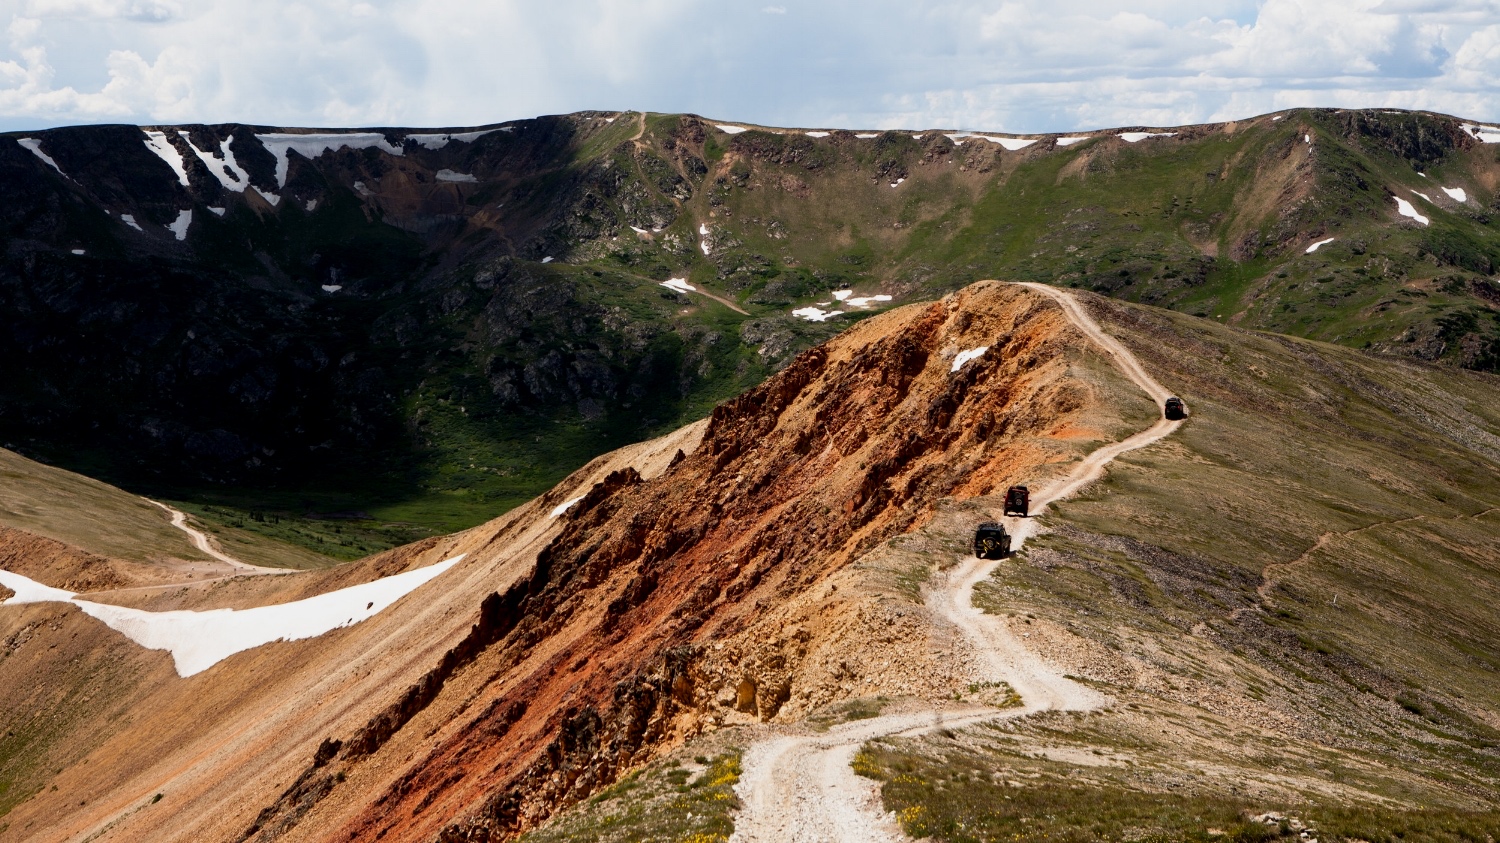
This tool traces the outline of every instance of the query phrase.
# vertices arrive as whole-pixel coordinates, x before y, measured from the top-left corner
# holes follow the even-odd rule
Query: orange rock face
[[[868,320],[802,356],[764,385],[715,409],[695,449],[687,441],[665,470],[622,467],[588,487],[574,480],[526,508],[429,551],[434,556],[462,547],[471,554],[429,621],[375,644],[378,622],[285,649],[359,646],[359,656],[389,672],[385,686],[359,685],[363,698],[296,698],[313,713],[232,753],[215,749],[211,723],[190,725],[193,701],[175,698],[177,740],[202,743],[199,795],[171,807],[169,798],[120,822],[111,839],[169,839],[191,826],[198,839],[359,841],[504,840],[615,780],[621,773],[702,730],[726,723],[793,717],[844,694],[838,675],[858,668],[875,629],[887,640],[926,633],[861,590],[854,564],[931,519],[940,500],[989,495],[1067,458],[1099,399],[1076,367],[1083,343],[1048,299],[1020,288],[985,281],[933,304],[913,305]],[[260,671],[262,705],[276,706],[278,685],[308,687],[289,673],[331,668],[307,656],[282,675]],[[204,674],[222,680],[266,660],[247,653]],[[942,690],[915,655],[907,680]],[[208,803],[226,806],[217,825],[200,817]],[[550,523],[551,507],[580,493],[583,497]],[[148,793],[151,781],[128,787],[115,780],[114,793]],[[538,535],[520,566],[517,541]],[[199,813],[190,824],[172,822],[173,810]],[[236,775],[253,756],[265,773]],[[957,354],[982,347],[987,351],[954,367]],[[115,740],[110,753],[138,752]]]

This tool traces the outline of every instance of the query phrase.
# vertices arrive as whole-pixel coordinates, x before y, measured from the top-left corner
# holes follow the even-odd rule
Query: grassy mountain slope
[[[868,310],[836,304],[833,290],[893,296],[893,304],[944,293],[982,276],[1041,280],[1359,348],[1493,371],[1500,342],[1494,209],[1500,178],[1496,152],[1451,117],[1414,112],[1301,110],[1130,141],[1108,130],[1069,144],[1052,135],[1015,150],[974,135],[727,130],[694,116],[590,113],[521,121],[454,138],[381,128],[379,147],[287,152],[284,184],[268,129],[229,125],[160,128],[184,162],[185,186],[135,127],[89,127],[37,133],[64,176],[11,140],[0,141],[0,177],[17,200],[5,213],[0,303],[13,322],[3,352],[33,362],[0,390],[0,437],[21,450],[134,489],[207,504],[199,513],[252,529],[281,524],[280,538],[331,534],[328,515],[357,537],[309,545],[344,557],[475,523],[530,498],[597,453],[700,416]],[[229,182],[210,171],[226,143],[245,178]],[[791,313],[809,305],[846,314],[815,324]],[[659,286],[674,276],[733,304]],[[1398,214],[1396,196],[1430,219],[1426,226]],[[193,215],[181,242],[167,228],[185,209]]]
[[[1115,463],[1105,480],[1045,519],[1051,530],[996,573],[981,603],[1007,616],[1039,650],[1114,698],[1109,710],[1084,717],[1059,715],[932,738],[874,743],[861,762],[911,832],[945,840],[1275,837],[1288,827],[1246,819],[1270,812],[1310,825],[1323,840],[1484,840],[1500,828],[1494,807],[1500,780],[1499,629],[1491,612],[1500,571],[1495,538],[1500,531],[1500,383],[1492,376],[1372,358],[1333,346],[1229,330],[1205,320],[1096,300],[1094,310],[1194,411],[1179,435]]]

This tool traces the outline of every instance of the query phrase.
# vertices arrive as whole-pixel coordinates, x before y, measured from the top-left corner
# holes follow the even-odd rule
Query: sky
[[[1303,106],[1429,109],[1483,121],[1500,120],[1500,0],[1017,0],[1013,2],[942,2],[932,0],[250,0],[0,0],[0,132],[87,123],[177,124],[235,122],[288,127],[458,127],[589,109],[698,113],[715,119],[804,128],[945,128],[1026,133],[1212,122]]]

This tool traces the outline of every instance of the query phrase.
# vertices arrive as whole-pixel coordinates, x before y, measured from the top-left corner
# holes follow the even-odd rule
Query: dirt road
[[[1088,711],[1104,703],[1102,695],[1064,676],[1026,648],[999,617],[985,614],[971,604],[974,585],[988,577],[999,561],[967,557],[928,594],[927,606],[934,616],[957,627],[974,650],[979,681],[1007,681],[1022,698],[1023,707],[1004,711],[992,709],[930,710],[891,715],[839,726],[822,735],[788,735],[753,744],[744,757],[742,779],[735,789],[743,805],[731,843],[758,841],[851,841],[901,841],[906,839],[892,817],[882,810],[875,782],[855,775],[850,765],[860,746],[871,738],[911,735],[1047,710]],[[1042,514],[1050,503],[1068,497],[1100,477],[1108,463],[1122,454],[1148,445],[1175,431],[1182,422],[1161,419],[1144,431],[1093,452],[1067,476],[1032,492],[1032,517]],[[1040,284],[1023,284],[1057,301],[1074,326],[1114,359],[1115,366],[1160,406],[1170,395],[1123,345],[1105,333],[1070,293]],[[1033,530],[1033,519],[1007,518],[1006,523],[1013,536],[1013,549],[1019,549]]]
[[[279,574],[288,573],[288,570],[253,565],[237,559],[223,552],[207,534],[189,525],[185,513],[170,506],[148,498],[143,499],[165,511],[170,515],[172,526],[186,533],[195,547],[200,551],[242,573]]]

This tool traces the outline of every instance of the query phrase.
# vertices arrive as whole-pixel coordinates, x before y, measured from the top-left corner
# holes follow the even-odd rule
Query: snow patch
[[[1489,126],[1470,124],[1463,124],[1462,129],[1478,140],[1483,143],[1500,143],[1500,128]]]
[[[68,602],[74,597],[75,593],[47,586],[20,575],[8,571],[0,570],[0,583],[16,593],[7,600],[0,601],[0,605],[12,605],[47,602]]]
[[[1308,246],[1305,251],[1306,254],[1311,254],[1315,252],[1321,247],[1329,243],[1334,242],[1335,238],[1331,237],[1324,240],[1315,242]]]
[[[316,208],[318,204],[318,199],[310,199],[305,204],[305,208],[307,212],[313,212]]]
[[[705,223],[700,223],[698,232],[700,236],[700,247],[704,255],[707,256],[710,254],[710,246],[707,240],[710,232]]]
[[[176,219],[168,227],[178,241],[185,241],[188,229],[191,223],[192,215],[192,210],[189,209],[180,211]]]
[[[984,346],[974,349],[960,352],[955,356],[950,372],[958,372],[966,363],[983,355],[989,350],[989,346]]]
[[[460,555],[433,565],[294,602],[245,609],[187,610],[153,612],[77,599],[75,594],[37,583],[17,574],[0,571],[0,582],[17,593],[3,605],[38,602],[68,602],[147,649],[170,651],[179,677],[198,674],[233,654],[274,642],[309,639],[368,619],[445,572],[465,557]]]
[[[260,196],[274,208],[279,204],[281,198],[278,194],[272,193],[267,193],[257,188],[251,188]]]
[[[457,183],[477,183],[478,179],[474,176],[470,174],[460,173],[447,169],[438,170],[436,177],[439,181]]]
[[[853,297],[845,300],[845,305],[853,307],[866,308],[870,306],[872,302],[887,302],[893,298],[888,295],[881,294],[877,295],[864,297]]]
[[[495,131],[509,131],[509,128],[498,130],[494,129],[474,131],[461,133],[431,133],[411,134],[405,135],[405,140],[414,141],[419,145],[430,150],[439,150],[446,146],[449,142],[454,141],[465,143],[471,143],[481,137]]]
[[[890,185],[892,188],[896,188],[905,181],[905,177],[902,177],[891,183]]]
[[[1076,144],[1090,139],[1090,136],[1078,136],[1074,137],[1062,137],[1055,139],[1056,145],[1065,147]]]
[[[833,317],[843,314],[843,311],[824,311],[820,308],[816,307],[804,307],[792,311],[792,315],[813,322],[823,322]]]
[[[1311,139],[1310,134],[1304,134],[1304,139],[1305,143],[1310,144],[1311,144]]]
[[[554,256],[544,256],[541,261],[542,264],[548,264],[554,260]]]
[[[70,253],[76,256],[81,256],[86,254],[86,251],[83,249],[72,249]]]
[[[870,139],[878,137],[879,133],[860,133],[855,135],[856,138],[861,139]]]
[[[138,231],[144,231],[136,221],[132,214],[121,214],[121,220],[126,224]]]
[[[249,174],[238,165],[231,148],[233,137],[227,138],[220,143],[220,159],[194,146],[187,131],[179,131],[179,134],[225,189],[242,193],[249,184]]]
[[[321,285],[321,289],[325,292],[330,294],[338,292],[343,288],[342,285],[334,284]]]
[[[662,286],[680,292],[697,292],[697,288],[687,283],[685,278],[672,278],[664,282],[660,282],[660,286]]]
[[[853,291],[850,289],[845,289],[843,290],[838,290],[833,292],[834,299],[841,302],[849,298],[853,295]]]
[[[362,181],[355,181],[352,186],[360,195],[368,197],[374,195]]]
[[[733,135],[749,131],[744,127],[721,124],[716,124],[716,128],[727,134]]]
[[[285,187],[289,165],[288,151],[294,150],[305,158],[314,159],[326,152],[346,148],[357,149],[376,148],[396,156],[404,154],[402,148],[390,144],[382,133],[324,133],[302,134],[278,133],[256,134],[256,138],[276,157],[276,176],[279,187]]]
[[[549,517],[556,518],[564,514],[569,509],[583,499],[583,495],[572,499],[568,500],[551,510]]]
[[[222,207],[209,207],[208,210],[213,213],[220,217],[224,216],[226,212],[226,208]]]
[[[1036,139],[997,137],[982,135],[975,135],[974,137],[981,138],[990,142],[998,144],[1008,151],[1017,151],[1033,144],[1037,142]]]
[[[1402,215],[1411,218],[1425,226],[1430,224],[1429,218],[1417,212],[1414,206],[1406,199],[1399,197],[1393,197],[1398,204],[1398,212]]]
[[[1145,139],[1160,137],[1169,137],[1174,136],[1178,133],[1172,132],[1159,132],[1155,133],[1147,132],[1124,132],[1117,136],[1129,143],[1135,143]]]
[[[58,164],[48,155],[40,149],[40,139],[32,138],[20,138],[16,140],[21,146],[29,150],[36,156],[59,174],[65,178],[69,178],[60,168]]]
[[[647,230],[633,226],[630,226],[631,230],[640,235],[644,235],[648,233]]]
[[[1463,188],[1454,188],[1442,187],[1441,189],[1454,200],[1461,203],[1465,203],[1467,199],[1466,192]]]
[[[1278,121],[1282,119],[1284,115],[1278,115],[1271,118],[1272,122]]]
[[[185,162],[180,152],[170,144],[165,133],[158,131],[146,131],[145,145],[172,168],[181,184],[186,187],[189,183],[185,168]]]
[[[1412,193],[1420,197],[1430,204],[1433,204],[1433,200],[1426,194],[1413,190]]]
[[[809,131],[804,133],[809,137],[818,138],[825,138],[829,136],[831,132],[823,131]]]

